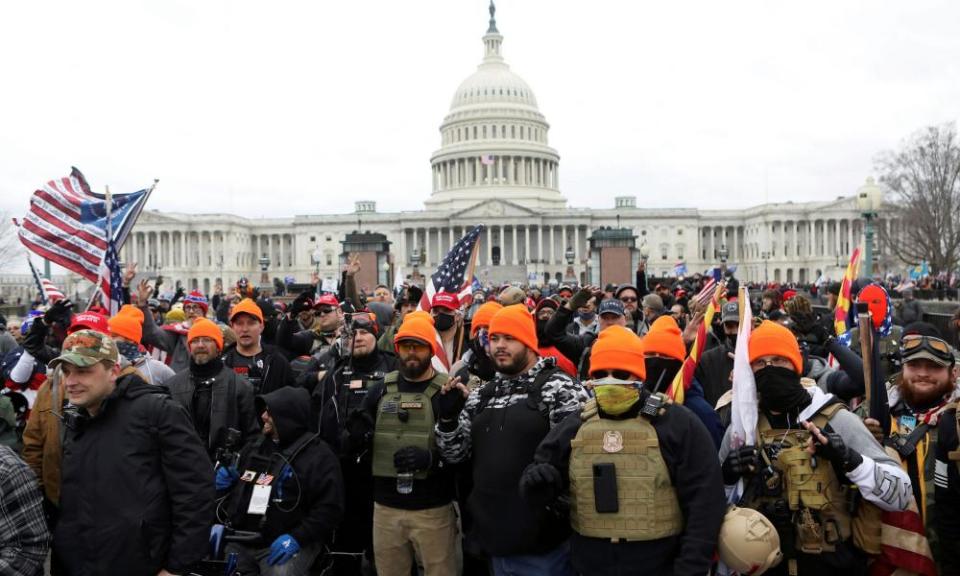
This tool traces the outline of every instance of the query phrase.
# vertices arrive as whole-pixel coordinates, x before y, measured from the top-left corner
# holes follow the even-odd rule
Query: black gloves
[[[431,467],[432,461],[432,455],[430,451],[419,447],[408,446],[397,450],[394,454],[394,465],[398,472],[415,472],[427,470]]]
[[[522,497],[532,504],[544,506],[557,499],[563,487],[563,481],[560,471],[550,463],[540,462],[534,462],[527,466],[520,479],[519,490]]]
[[[302,292],[290,305],[288,309],[291,319],[295,318],[299,313],[312,308],[313,306],[313,300],[309,292]]]
[[[743,446],[739,448],[732,450],[722,464],[721,468],[723,476],[724,483],[728,485],[735,484],[742,476],[755,474],[760,468],[759,454],[755,446]]]
[[[39,359],[46,356],[45,349],[45,340],[48,333],[48,328],[41,319],[37,318],[32,323],[29,330],[22,341],[23,348],[35,358]]]
[[[44,313],[43,320],[45,324],[50,325],[57,323],[65,328],[69,325],[72,318],[72,311],[73,303],[68,299],[61,299],[51,305],[49,309]]]
[[[459,388],[452,388],[446,392],[434,397],[438,399],[438,420],[440,429],[448,432],[453,430],[457,427],[459,415],[466,403],[466,399]]]
[[[832,432],[820,431],[827,438],[828,442],[823,444],[814,439],[817,453],[841,469],[845,473],[849,473],[859,466],[863,461],[863,457],[856,451],[851,448],[846,446],[842,438],[839,434]]]
[[[372,436],[375,424],[371,415],[365,411],[359,410],[352,413],[347,419],[341,439],[341,446],[344,452],[348,454],[354,454],[359,452],[365,447]]]
[[[581,307],[585,306],[593,295],[593,290],[589,287],[583,287],[571,297],[568,303],[569,308],[574,311]]]

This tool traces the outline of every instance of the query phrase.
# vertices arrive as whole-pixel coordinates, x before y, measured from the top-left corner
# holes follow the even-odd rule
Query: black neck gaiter
[[[768,366],[755,373],[755,379],[757,387],[759,407],[764,410],[785,413],[803,410],[811,401],[810,396],[800,382],[800,376],[794,369],[775,366]]]

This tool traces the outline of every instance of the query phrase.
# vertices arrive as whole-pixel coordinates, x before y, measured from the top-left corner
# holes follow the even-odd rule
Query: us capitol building
[[[653,275],[672,275],[675,265],[684,263],[690,274],[712,267],[725,257],[741,280],[813,283],[820,273],[835,280],[841,279],[851,248],[863,244],[864,221],[855,195],[827,202],[773,203],[737,210],[655,209],[638,206],[635,197],[619,197],[607,208],[569,207],[561,191],[560,156],[549,144],[549,125],[530,86],[508,66],[502,54],[503,36],[499,33],[491,4],[489,27],[482,39],[484,55],[477,69],[458,86],[440,128],[441,146],[431,156],[432,189],[423,211],[378,212],[374,202],[358,200],[354,214],[303,215],[274,219],[253,219],[227,214],[185,214],[145,211],[122,249],[121,260],[138,262],[141,274],[163,274],[169,287],[176,281],[209,293],[219,278],[228,286],[244,275],[256,283],[265,267],[269,276],[307,282],[314,272],[327,282],[334,282],[347,252],[366,251],[361,284],[372,288],[378,281],[392,286],[395,277],[432,273],[452,244],[477,223],[486,224],[479,251],[478,277],[483,283],[508,281],[542,284],[552,281],[624,281],[644,256]],[[882,211],[876,227],[887,233],[896,233],[896,222],[884,219]],[[870,179],[857,192],[868,197],[880,192]],[[619,255],[601,256],[601,246],[619,246]],[[877,254],[878,269],[892,264],[887,254]]]

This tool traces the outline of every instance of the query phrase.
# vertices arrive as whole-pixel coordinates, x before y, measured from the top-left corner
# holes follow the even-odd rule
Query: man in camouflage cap
[[[165,388],[147,384],[134,369],[120,370],[117,346],[109,336],[92,330],[79,330],[64,339],[61,355],[50,362],[52,368],[60,365],[68,406],[54,408],[64,420],[60,516],[55,526],[53,546],[63,574],[120,574],[154,576],[184,573],[205,555],[207,538],[213,514],[212,466],[185,410],[170,398]]]

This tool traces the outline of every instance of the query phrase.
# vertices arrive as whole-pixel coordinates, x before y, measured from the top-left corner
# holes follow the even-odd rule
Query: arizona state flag
[[[707,331],[712,325],[713,317],[720,306],[719,301],[720,295],[726,291],[726,282],[722,281],[717,284],[702,321],[698,326],[697,335],[688,355],[667,391],[667,395],[674,403],[684,404],[685,390],[691,386],[697,364],[703,352],[708,335]]]

